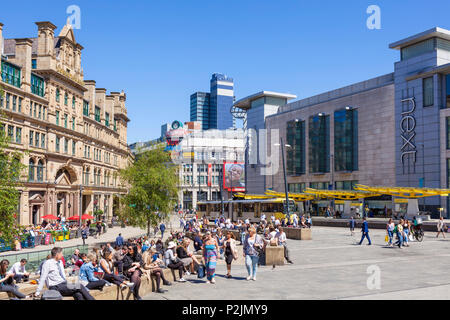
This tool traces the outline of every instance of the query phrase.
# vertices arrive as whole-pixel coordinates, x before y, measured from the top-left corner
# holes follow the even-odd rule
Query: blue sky
[[[388,49],[388,44],[436,26],[450,29],[450,0],[370,0],[321,0],[312,1],[294,0],[183,0],[107,1],[103,0],[37,1],[21,0],[19,8],[17,2],[9,1],[1,4],[0,22],[4,23],[4,37],[9,38],[35,37],[37,33],[36,21],[50,21],[58,26],[58,34],[67,19],[66,8],[70,5],[78,5],[81,10],[81,30],[75,30],[76,41],[83,45],[82,62],[86,80],[96,79],[97,85],[111,91],[124,90],[127,94],[127,104],[129,118],[128,142],[144,141],[160,136],[160,124],[176,120],[189,121],[189,95],[196,91],[208,91],[211,74],[215,72],[223,73],[234,78],[236,99],[263,90],[269,90],[292,93],[302,98],[394,71],[393,63],[398,60],[399,52]],[[370,30],[366,27],[367,7],[373,4],[381,8],[381,30]]]

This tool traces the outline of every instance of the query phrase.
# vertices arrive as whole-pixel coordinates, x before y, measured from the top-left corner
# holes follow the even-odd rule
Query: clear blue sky
[[[399,52],[388,49],[388,44],[435,26],[450,29],[450,0],[340,0],[318,0],[314,1],[292,0],[146,0],[136,1],[74,0],[36,1],[2,2],[0,21],[4,23],[4,37],[9,38],[35,37],[37,33],[36,21],[50,21],[57,25],[59,33],[67,18],[66,9],[71,4],[79,5],[81,11],[81,30],[75,30],[76,40],[85,47],[81,56],[86,80],[97,80],[97,86],[112,91],[126,90],[129,119],[128,143],[159,137],[161,124],[175,120],[189,121],[189,95],[196,91],[208,91],[211,74],[218,71],[235,79],[235,94],[238,99],[261,90],[269,90],[292,93],[302,98],[394,71],[393,63],[398,60]],[[371,3],[381,7],[381,30],[370,30],[366,28],[367,8]]]

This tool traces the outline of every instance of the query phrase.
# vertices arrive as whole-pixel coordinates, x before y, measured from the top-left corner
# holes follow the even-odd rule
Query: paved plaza
[[[423,243],[411,242],[409,247],[401,249],[387,247],[384,242],[385,230],[371,230],[372,245],[368,247],[366,239],[362,246],[357,245],[360,239],[359,229],[352,238],[347,228],[314,227],[313,232],[313,241],[288,240],[291,256],[295,264],[275,267],[265,266],[259,268],[256,282],[244,280],[247,274],[242,255],[242,246],[238,246],[240,257],[232,266],[233,279],[225,279],[226,267],[223,261],[218,262],[216,281],[215,285],[205,283],[205,279],[198,280],[194,275],[187,276],[188,283],[175,283],[169,287],[163,287],[169,291],[163,294],[151,293],[145,299],[184,299],[189,300],[204,299],[208,300],[259,299],[378,299],[450,299],[450,276],[448,269],[450,258],[450,234],[447,234],[447,239],[435,239],[435,232],[426,232]],[[380,288],[376,289],[376,282],[371,281],[376,275],[373,270],[380,270]]]

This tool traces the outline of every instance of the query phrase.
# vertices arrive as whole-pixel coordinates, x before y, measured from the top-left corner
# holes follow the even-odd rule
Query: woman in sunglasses
[[[134,283],[133,290],[134,300],[143,300],[139,295],[139,290],[141,282],[141,278],[142,272],[140,268],[144,266],[143,262],[142,257],[138,252],[136,244],[128,247],[128,253],[124,256],[123,260],[123,264],[124,274],[129,278],[132,283]]]

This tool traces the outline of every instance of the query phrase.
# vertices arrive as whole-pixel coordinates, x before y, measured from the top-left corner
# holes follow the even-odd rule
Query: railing
[[[51,252],[51,248],[47,249],[25,253],[9,254],[5,255],[0,254],[0,260],[7,259],[11,267],[15,263],[20,261],[22,259],[27,259],[27,264],[25,268],[29,272],[36,272],[38,269],[41,262],[46,259],[46,258]],[[88,247],[87,243],[85,246],[81,245],[66,247],[62,248],[63,252],[63,255],[67,264],[68,260],[69,261],[75,250],[75,249],[79,249],[81,253],[88,253]]]

